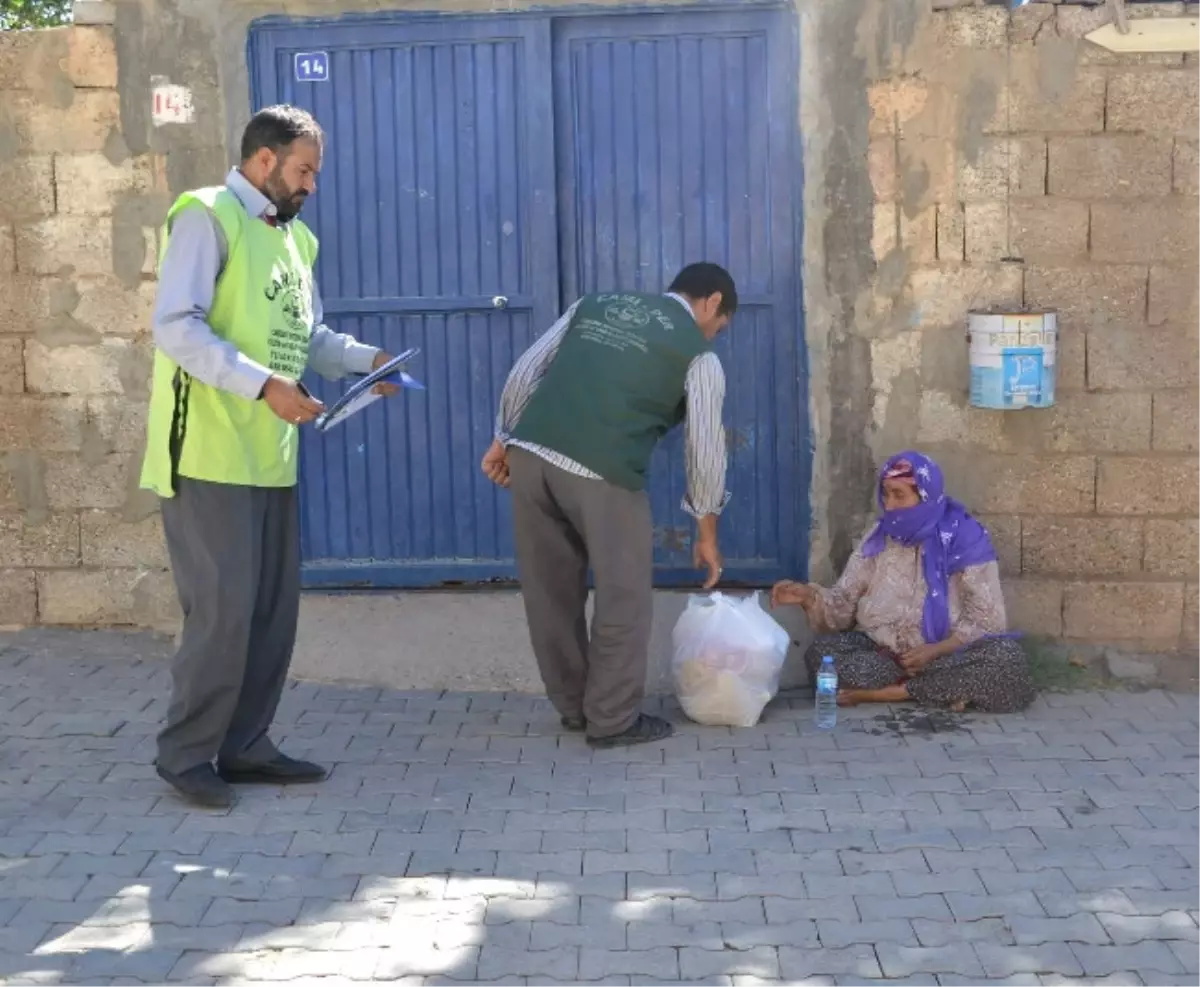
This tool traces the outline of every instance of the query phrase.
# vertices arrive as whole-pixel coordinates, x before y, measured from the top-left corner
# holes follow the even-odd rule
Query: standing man
[[[142,485],[159,494],[167,545],[184,618],[182,638],[172,666],[173,689],[165,726],[158,738],[157,773],[191,802],[223,808],[235,801],[229,782],[317,782],[326,776],[323,767],[283,755],[267,736],[284,687],[295,640],[300,590],[297,484],[298,429],[324,409],[298,382],[308,366],[329,380],[369,371],[388,358],[385,353],[325,328],[313,273],[318,240],[296,216],[316,188],[324,137],[316,121],[299,107],[273,106],[256,113],[243,133],[240,166],[229,172],[225,185],[181,194],[168,213],[153,326],[156,347]]]
[[[707,569],[706,589],[715,585],[722,571],[716,521],[725,504],[726,447],[722,419],[725,379],[710,342],[726,327],[738,304],[732,276],[716,264],[698,263],[681,270],[665,296],[625,293],[585,295],[517,361],[503,392],[494,441],[481,462],[486,476],[512,490],[517,561],[533,648],[547,692],[568,730],[586,730],[592,747],[614,747],[662,740],[674,731],[667,721],[639,712],[644,693],[652,615],[653,535],[644,477],[657,442],[673,427],[684,422],[688,488],[682,507],[698,520],[694,552],[696,565]],[[588,566],[594,572],[595,608],[590,637],[585,616]]]

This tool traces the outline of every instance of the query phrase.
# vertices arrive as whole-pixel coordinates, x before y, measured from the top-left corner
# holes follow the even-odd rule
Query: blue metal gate
[[[799,265],[795,250],[794,75],[788,16],[782,10],[734,13],[630,15],[568,20],[555,33],[555,83],[563,297],[619,288],[661,290],[685,263],[703,259],[726,265],[737,281],[741,308],[717,347],[728,378],[725,417],[731,455],[728,485],[734,496],[720,530],[728,580],[761,583],[801,570],[797,554],[807,533],[797,522],[808,490],[801,461],[800,415],[804,414],[796,305]],[[695,582],[691,556],[692,523],[678,508],[685,489],[682,432],[679,428],[656,451],[651,487],[656,537],[657,582],[664,585]]]
[[[808,468],[806,395],[799,299],[794,31],[785,10],[687,11],[668,13],[377,16],[317,22],[266,20],[252,27],[249,51],[255,106],[286,100],[311,109],[329,133],[320,190],[305,214],[322,242],[317,270],[330,326],[392,350],[421,346],[418,370],[430,390],[377,406],[326,437],[307,432],[302,446],[302,546],[306,586],[415,587],[514,579],[508,500],[477,472],[507,370],[521,350],[582,292],[622,288],[658,290],[687,262],[704,258],[728,265],[738,283],[743,306],[718,347],[728,378],[726,414],[734,498],[721,525],[727,580],[758,584],[806,570]],[[690,556],[691,525],[678,506],[684,489],[682,435],[675,433],[656,454],[651,488],[656,528],[656,582],[663,586],[695,582]],[[328,401],[341,388],[314,379],[313,390]]]

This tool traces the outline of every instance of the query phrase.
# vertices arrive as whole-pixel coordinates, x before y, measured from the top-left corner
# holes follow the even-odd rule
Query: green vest
[[[648,462],[659,440],[685,417],[685,380],[692,361],[711,347],[685,306],[665,296],[641,294],[598,294],[581,298],[556,354],[511,435],[519,441],[546,447],[574,460],[616,486],[635,491],[644,489]]]
[[[164,252],[173,216],[196,203],[208,209],[222,228],[227,246],[226,261],[216,283],[208,323],[218,336],[234,345],[242,354],[282,376],[298,380],[306,370],[312,323],[312,280],[317,251],[317,238],[298,220],[276,227],[248,215],[237,196],[222,186],[182,194],[169,211],[163,233]],[[262,487],[291,487],[297,482],[298,434],[296,426],[280,420],[263,400],[251,400],[195,380],[165,354],[155,350],[146,447],[140,483],[163,497],[174,496],[177,476],[227,484]]]

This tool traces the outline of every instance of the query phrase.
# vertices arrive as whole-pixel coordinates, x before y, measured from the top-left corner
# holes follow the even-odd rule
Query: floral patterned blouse
[[[877,644],[899,655],[926,643],[922,631],[922,617],[927,589],[921,565],[921,548],[905,546],[888,538],[885,549],[874,557],[864,558],[859,543],[833,589],[819,588],[810,618],[819,634],[856,629],[866,634]],[[954,573],[949,580],[949,603],[952,635],[964,646],[990,634],[1003,634],[1008,627],[997,562],[991,562]]]

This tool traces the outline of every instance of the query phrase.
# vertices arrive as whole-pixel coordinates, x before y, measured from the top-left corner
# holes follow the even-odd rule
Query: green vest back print
[[[644,490],[648,463],[658,441],[684,418],[686,372],[694,359],[711,348],[687,308],[672,298],[658,295],[623,293],[585,296],[579,303],[557,353],[514,430],[514,439],[548,448],[576,461],[612,484],[631,490]]]
[[[312,324],[312,280],[317,251],[317,238],[298,220],[276,227],[249,216],[233,192],[221,187],[185,193],[171,206],[162,242],[165,251],[172,218],[182,209],[197,204],[209,210],[219,223],[227,245],[226,260],[216,285],[208,321],[215,333],[251,359],[282,376],[298,380],[306,369]],[[298,428],[277,418],[263,400],[250,400],[195,380],[161,351],[155,351],[146,451],[140,484],[166,498],[174,495],[177,476],[213,482],[260,487],[290,487],[297,482]]]

